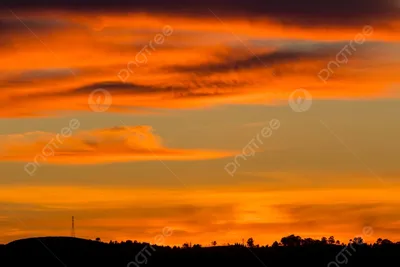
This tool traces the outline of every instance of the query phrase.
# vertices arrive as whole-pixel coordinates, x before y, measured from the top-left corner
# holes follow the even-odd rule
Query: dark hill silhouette
[[[65,237],[54,237],[32,238],[14,241],[0,247],[0,266],[11,267],[28,266],[55,267],[59,266],[78,267],[106,267],[164,266],[185,267],[200,266],[204,267],[213,266],[223,267],[228,266],[259,266],[263,267],[296,266],[324,267],[345,266],[353,267],[358,266],[367,266],[382,267],[399,265],[400,242],[396,244],[386,239],[378,239],[375,244],[365,244],[359,239],[353,239],[352,243],[337,245],[333,237],[316,240],[309,238],[303,239],[299,236],[291,235],[283,238],[280,243],[275,242],[273,246],[263,246],[255,245],[256,240],[249,239],[246,247],[241,244],[222,246],[202,247],[198,245],[185,244],[181,247],[159,246],[129,241],[118,243],[114,242],[106,243],[84,239]]]

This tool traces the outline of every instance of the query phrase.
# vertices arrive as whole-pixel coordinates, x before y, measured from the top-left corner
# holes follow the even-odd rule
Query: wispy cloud
[[[62,138],[53,133],[39,132],[12,135],[0,136],[0,145],[4,152],[0,158],[1,161],[21,161],[28,162],[39,161],[39,164],[90,164],[119,162],[140,161],[173,160],[181,161],[194,160],[207,160],[233,156],[233,151],[227,151],[169,148],[164,146],[160,137],[154,133],[150,126],[136,126],[130,127],[118,127],[88,131],[80,131],[67,138]],[[46,157],[36,157],[44,153]],[[59,140],[58,144],[55,140]]]

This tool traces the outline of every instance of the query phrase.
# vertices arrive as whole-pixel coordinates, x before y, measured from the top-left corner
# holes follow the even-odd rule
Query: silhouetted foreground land
[[[398,266],[400,262],[400,243],[378,242],[374,244],[361,244],[354,243],[346,245],[337,245],[318,242],[303,242],[299,243],[287,241],[270,247],[246,247],[238,244],[229,246],[201,247],[196,245],[192,247],[186,245],[182,248],[163,247],[144,243],[134,243],[130,241],[116,244],[111,242],[105,243],[75,238],[61,237],[48,237],[37,239],[33,238],[15,241],[5,245],[0,245],[0,266],[9,267],[29,266],[52,267],[64,266],[73,267],[80,266],[89,267],[93,266],[100,267],[105,266],[113,267],[158,266],[185,267],[200,266],[204,267],[213,266],[223,267],[228,266],[262,266],[266,267],[285,266],[325,267],[344,266],[372,266],[377,267]]]

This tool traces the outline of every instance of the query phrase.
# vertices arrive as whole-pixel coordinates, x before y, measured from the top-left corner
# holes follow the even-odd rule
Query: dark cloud
[[[114,81],[107,81],[90,84],[69,90],[57,91],[25,93],[24,95],[13,96],[9,98],[10,104],[27,99],[27,98],[31,100],[42,98],[64,97],[81,96],[87,96],[94,91],[98,89],[103,89],[114,95],[128,95],[151,94],[168,93],[173,98],[200,97],[219,95],[226,92],[221,90],[226,89],[230,92],[232,92],[232,88],[241,87],[246,83],[234,81],[206,81],[202,83],[198,81],[191,80],[184,82],[177,82],[173,84],[149,86],[130,83],[126,83]],[[207,92],[201,91],[201,88],[215,88],[215,92]]]
[[[248,58],[242,59],[234,59],[234,53],[230,53],[228,57],[222,58],[221,62],[213,63],[207,63],[194,65],[168,66],[164,69],[171,71],[192,73],[198,76],[207,75],[218,73],[236,72],[238,73],[242,70],[261,68],[267,68],[276,67],[284,64],[317,59],[327,59],[332,58],[344,47],[345,43],[329,43],[324,44],[320,43],[319,44],[311,45],[306,49],[298,49],[294,48],[290,49],[281,49],[273,52],[249,56]]]
[[[127,83],[111,81],[104,81],[106,82],[101,82],[88,85],[80,87],[70,91],[65,92],[65,94],[85,94],[90,93],[94,90],[99,89],[104,89],[111,92],[115,91],[116,92],[120,92],[143,93],[148,93],[160,91],[160,88],[157,88],[150,86],[139,85],[131,83]]]
[[[181,93],[186,96],[194,95],[197,94],[191,90],[194,89],[198,89],[209,86],[215,86],[220,88],[227,87],[231,87],[232,85],[226,82],[220,81],[210,82],[202,84],[197,83],[195,88],[191,87],[191,84],[177,83],[173,85],[156,85],[152,86],[142,85],[131,83],[126,83],[120,82],[111,81],[107,82],[101,82],[88,85],[84,86],[71,90],[65,92],[45,94],[49,96],[76,95],[85,95],[90,93],[94,90],[99,89],[105,89],[111,93],[122,94],[141,94],[162,93],[166,93],[170,92]]]
[[[214,16],[209,9],[219,16],[224,17],[230,16],[235,17],[262,18],[266,17],[277,20],[283,23],[294,24],[303,24],[316,27],[315,23],[326,25],[333,25],[338,24],[343,25],[363,23],[368,23],[399,17],[395,0],[278,0],[250,0],[246,1],[232,0],[206,0],[202,1],[194,0],[174,0],[170,1],[160,0],[117,0],[113,1],[99,0],[88,0],[84,1],[78,0],[38,0],[34,1],[26,0],[5,0],[5,3],[11,8],[39,9],[50,8],[66,9],[88,11],[116,11],[120,12],[137,11],[153,13],[165,13],[195,16]]]
[[[77,24],[74,24],[66,21],[60,20],[45,19],[19,18],[19,19],[13,16],[12,13],[8,13],[8,18],[0,18],[0,35],[9,35],[17,33],[25,33],[31,34],[30,30],[34,32],[39,34],[45,32],[54,32],[60,30],[64,30],[74,28],[78,28],[82,29],[84,27]]]
[[[13,102],[14,101],[25,98],[35,98],[58,97],[64,97],[82,95],[87,95],[97,89],[102,89],[106,90],[111,93],[133,93],[131,94],[149,93],[162,92],[166,88],[160,88],[151,86],[139,85],[131,83],[127,83],[112,81],[104,81],[83,86],[69,90],[44,92],[38,93],[26,94],[22,96],[17,96],[12,98]]]
[[[14,44],[17,43],[14,37],[18,36],[22,36],[24,41],[27,36],[32,39],[32,32],[34,35],[38,35],[42,38],[55,33],[62,32],[68,30],[76,30],[90,32],[86,26],[77,24],[62,20],[30,18],[19,17],[15,17],[13,13],[0,13],[0,47],[8,47],[13,48]],[[23,41],[20,41],[20,44],[23,45]]]
[[[214,63],[194,65],[190,66],[190,65],[172,67],[172,70],[179,72],[187,72],[194,73],[202,75],[209,75],[215,73],[223,73],[233,71],[239,71],[242,69],[250,69],[257,68],[270,67],[274,65],[278,65],[282,63],[289,63],[289,62],[315,58],[320,58],[322,55],[318,53],[290,51],[277,51],[275,52],[252,56],[246,59],[232,60],[234,59],[226,59],[225,61],[218,63]]]
[[[111,93],[122,94],[141,94],[173,93],[174,98],[191,97],[211,96],[229,92],[236,88],[238,88],[252,83],[250,82],[231,80],[215,80],[211,81],[206,79],[202,79],[198,76],[194,75],[187,80],[183,79],[170,84],[162,84],[151,86],[153,85],[148,86],[130,83],[114,82],[101,82],[81,87],[64,93],[68,95],[88,94],[94,90],[99,88],[107,90]],[[215,91],[202,91],[202,89],[215,89]]]

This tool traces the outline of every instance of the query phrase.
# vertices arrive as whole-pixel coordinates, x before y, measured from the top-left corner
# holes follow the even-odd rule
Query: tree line
[[[294,247],[316,245],[330,245],[345,246],[352,243],[359,244],[363,244],[375,247],[376,246],[392,245],[395,244],[400,245],[400,242],[394,242],[388,239],[378,238],[375,242],[370,244],[366,243],[362,237],[355,237],[349,240],[346,244],[340,240],[336,240],[334,236],[327,237],[323,237],[320,239],[307,238],[303,238],[297,235],[291,234],[291,235],[283,237],[278,241],[274,241],[271,246],[267,244],[268,245],[264,245],[256,244],[254,239],[252,237],[248,238],[246,242],[244,242],[244,238],[241,243],[237,242],[232,244],[228,243],[220,245],[225,246],[246,247],[250,248],[275,247]],[[193,244],[190,242],[186,242],[179,246],[164,246],[176,249],[187,249],[192,248],[194,249],[203,247],[201,244]],[[120,242],[110,240],[108,244],[139,244],[139,242],[130,240]],[[209,246],[213,247],[218,246],[218,242],[215,240],[211,241]],[[101,240],[99,237],[94,240],[101,242]]]

